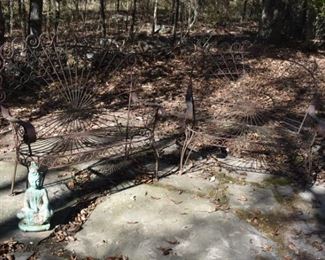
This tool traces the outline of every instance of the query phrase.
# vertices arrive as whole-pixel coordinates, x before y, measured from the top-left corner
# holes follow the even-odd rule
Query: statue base
[[[20,221],[18,225],[19,229],[25,232],[35,232],[46,231],[50,229],[50,224],[36,225],[32,225],[28,224],[23,220],[21,221]]]

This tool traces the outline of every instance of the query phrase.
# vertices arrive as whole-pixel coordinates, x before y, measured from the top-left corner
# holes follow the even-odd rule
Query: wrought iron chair
[[[291,112],[282,101],[278,101],[277,96],[280,91],[275,86],[277,79],[284,71],[274,76],[266,74],[268,84],[258,82],[262,75],[252,72],[246,57],[253,46],[247,42],[239,42],[229,43],[225,42],[220,44],[206,44],[201,50],[201,57],[192,57],[191,62],[195,65],[188,86],[185,100],[186,104],[185,117],[184,139],[181,150],[179,171],[181,175],[184,171],[184,166],[188,161],[192,151],[202,151],[208,148],[222,153],[226,158],[218,158],[218,163],[232,170],[280,173],[288,171],[291,166],[288,162],[306,151],[304,147],[306,142],[305,136],[296,134],[301,120],[295,119],[294,130],[288,128],[294,123],[288,116]],[[199,66],[192,60],[199,60],[203,66]],[[205,83],[206,89],[201,88]],[[309,78],[313,81],[313,77]]]
[[[202,66],[195,65],[198,69],[192,71],[190,82],[188,86],[185,101],[186,101],[185,124],[185,139],[182,146],[180,158],[180,174],[183,174],[183,167],[188,160],[192,150],[198,150],[207,145],[216,149],[224,149],[235,148],[235,141],[240,142],[239,136],[247,138],[248,130],[259,124],[260,118],[259,114],[273,101],[262,90],[260,94],[261,100],[254,102],[249,95],[254,90],[249,85],[245,84],[245,79],[242,84],[237,84],[238,80],[248,75],[249,67],[246,62],[247,49],[252,45],[248,41],[230,43],[226,42],[219,44],[210,43],[206,42],[204,46],[201,46],[201,57],[193,57],[201,62]],[[193,88],[194,76],[198,83],[207,85],[207,90],[212,92],[216,89],[219,89],[219,97],[213,96],[213,102],[210,101],[210,96],[202,93],[194,98],[193,93]],[[208,112],[212,105],[214,111],[213,116]],[[195,99],[199,102],[197,107],[194,103]]]
[[[92,37],[89,42],[73,37],[61,39],[55,35],[48,36],[44,34],[37,37],[31,35],[23,40],[15,39],[2,46],[1,51],[2,70],[6,76],[8,102],[14,102],[13,95],[23,100],[27,98],[33,101],[29,105],[32,112],[28,116],[28,120],[22,120],[12,116],[7,108],[2,103],[1,110],[3,117],[11,123],[15,138],[16,162],[12,180],[11,193],[14,192],[17,164],[20,163],[28,167],[29,161],[34,160],[44,167],[52,169],[100,158],[126,156],[148,149],[153,149],[156,153],[154,135],[156,121],[158,117],[158,106],[148,107],[146,102],[139,100],[135,103],[132,97],[137,90],[135,86],[135,80],[132,73],[132,69],[136,62],[136,54],[123,50],[116,44],[102,39],[98,41]],[[124,75],[117,79],[111,80],[117,75]],[[1,97],[2,102],[6,98]]]

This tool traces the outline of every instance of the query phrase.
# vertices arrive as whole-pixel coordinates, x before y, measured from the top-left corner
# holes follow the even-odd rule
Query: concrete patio
[[[313,259],[323,259],[325,231],[324,223],[325,209],[325,186],[316,186],[306,190],[300,190],[287,179],[254,172],[232,173],[213,165],[209,160],[203,160],[202,164],[210,164],[208,168],[193,171],[181,176],[173,174],[164,177],[158,182],[137,185],[131,174],[120,182],[109,182],[108,191],[83,225],[81,230],[73,235],[74,239],[61,245],[68,254],[84,257],[90,256],[96,259],[104,259],[109,256],[126,256],[131,259],[272,259],[295,258],[299,256],[311,257]],[[45,186],[48,190],[51,203],[55,211],[51,230],[47,232],[25,233],[18,230],[16,213],[22,206],[23,192],[14,196],[9,196],[10,182],[13,166],[13,162],[1,160],[0,165],[2,177],[0,188],[0,203],[1,207],[0,222],[0,239],[1,243],[12,239],[35,247],[33,252],[17,252],[15,257],[25,257],[35,252],[42,259],[49,259],[51,251],[42,251],[42,241],[49,237],[55,226],[68,223],[80,198],[87,197],[87,190],[75,190],[68,188],[72,173],[91,165],[98,167],[98,173],[103,165],[93,162],[56,171],[49,171],[46,177]],[[24,189],[26,172],[25,167],[18,167],[17,190]],[[92,174],[90,183],[103,182],[103,177]]]

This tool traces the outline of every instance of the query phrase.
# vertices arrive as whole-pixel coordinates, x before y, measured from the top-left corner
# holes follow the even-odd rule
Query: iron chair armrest
[[[36,136],[36,131],[34,126],[28,121],[24,121],[20,119],[14,117],[10,114],[9,109],[4,107],[5,106],[0,106],[1,110],[1,115],[2,113],[3,118],[7,120],[14,125],[18,125],[19,126],[18,129],[22,129],[24,131],[16,131],[16,135],[17,134],[22,137],[22,138],[24,142],[25,143],[29,145],[32,143],[36,142],[37,137]]]

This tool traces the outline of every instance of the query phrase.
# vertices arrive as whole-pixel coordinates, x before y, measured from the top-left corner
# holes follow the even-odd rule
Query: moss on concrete
[[[292,182],[289,178],[283,177],[276,177],[272,176],[272,177],[266,179],[261,183],[266,187],[271,185],[278,186],[284,186],[292,184]]]
[[[286,218],[286,216],[281,217],[279,214],[264,214],[260,212],[256,211],[248,211],[239,209],[235,211],[235,212],[238,217],[243,220],[247,222],[253,226],[259,231],[269,238],[276,242],[279,246],[278,253],[283,256],[287,256],[289,251],[285,244],[285,240],[283,236],[282,236],[286,221],[282,218]]]
[[[218,172],[214,174],[218,180],[220,184],[231,184],[246,185],[247,183],[244,178],[237,178],[232,176],[228,173],[222,172]]]
[[[273,191],[274,197],[278,203],[289,208],[292,206],[295,200],[294,196],[284,196],[281,194],[275,189],[271,190]]]

